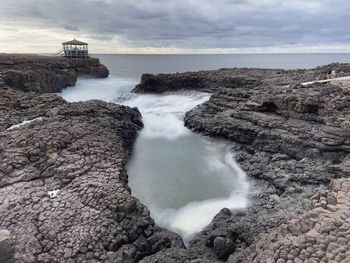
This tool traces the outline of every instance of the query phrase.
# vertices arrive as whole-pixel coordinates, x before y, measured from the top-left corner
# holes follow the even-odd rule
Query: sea
[[[249,194],[254,190],[244,172],[235,161],[233,152],[229,142],[214,139],[194,133],[185,127],[183,123],[185,112],[208,100],[211,94],[196,92],[170,92],[163,94],[135,94],[130,92],[140,81],[141,75],[145,73],[169,73],[239,67],[292,69],[303,68],[310,68],[326,64],[338,62],[350,62],[350,54],[254,54],[220,55],[120,55],[94,54],[100,61],[110,69],[110,76],[105,79],[79,78],[75,87],[68,87],[58,94],[68,101],[84,101],[92,99],[98,99],[113,103],[118,103],[138,108],[143,116],[144,128],[140,133],[136,141],[127,167],[130,187],[133,195],[149,208],[151,215],[157,224],[180,234],[187,243],[197,233],[205,228],[222,208],[228,208],[232,210],[244,209],[250,205]]]

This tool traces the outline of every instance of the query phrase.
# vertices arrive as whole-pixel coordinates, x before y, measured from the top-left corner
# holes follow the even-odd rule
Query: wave
[[[109,102],[118,97],[128,93],[137,83],[137,81],[133,79],[121,78],[114,77],[110,77],[105,79],[83,78],[79,78],[75,86],[65,88],[59,95],[69,102],[87,101],[93,99],[103,100]]]

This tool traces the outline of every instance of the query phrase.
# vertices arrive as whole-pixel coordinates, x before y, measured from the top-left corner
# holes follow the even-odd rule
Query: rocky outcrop
[[[24,91],[33,91],[42,93],[57,92],[68,86],[74,86],[78,76],[81,75],[86,75],[103,78],[108,77],[109,73],[108,69],[95,58],[77,59],[71,59],[60,57],[49,57],[29,55],[0,54],[0,79],[9,87]]]
[[[145,76],[135,92],[160,92],[176,90],[200,90],[212,93],[210,100],[186,113],[185,125],[194,131],[213,137],[224,138],[231,141],[236,159],[252,180],[253,189],[257,189],[259,193],[250,195],[251,207],[242,211],[231,211],[224,209],[215,217],[210,225],[192,240],[186,252],[180,251],[184,258],[194,258],[194,255],[200,255],[209,260],[221,260],[233,262],[348,262],[350,258],[346,253],[350,247],[350,239],[345,232],[347,215],[350,211],[344,199],[339,203],[335,200],[339,194],[343,197],[350,189],[345,177],[349,177],[350,135],[350,89],[345,82],[334,81],[324,84],[317,83],[305,86],[299,83],[325,78],[332,69],[342,75],[350,75],[350,64],[332,64],[314,69],[306,70],[223,69],[218,71],[198,72],[169,75]],[[146,262],[152,262],[162,254],[149,256]],[[191,81],[197,78],[200,84],[191,85]],[[166,257],[174,257],[176,252],[171,254],[169,249]]]
[[[190,72],[170,74],[157,74],[159,75],[146,74],[142,75],[140,84],[137,85],[133,91],[139,93],[158,93],[170,91],[171,92],[183,90],[196,90],[206,92],[216,92],[219,88],[223,87],[227,89],[234,89],[238,87],[244,87],[248,91],[257,87],[264,86],[285,86],[294,83],[301,83],[317,79],[324,79],[332,69],[343,75],[350,71],[350,64],[330,64],[330,65],[319,67],[315,69],[305,70],[258,69],[242,68],[224,69],[209,71]]]
[[[251,85],[253,86],[259,84],[259,79],[255,77],[249,78],[243,77],[245,76],[240,76],[239,71],[235,76],[227,77],[226,79],[225,75],[227,74],[226,70],[221,70],[219,71],[214,71],[204,72],[206,71],[171,74],[161,74],[157,75],[147,74],[142,75],[141,79],[141,83],[135,87],[134,92],[143,93],[159,93],[168,91],[187,90],[196,90],[206,92],[213,92],[217,88],[223,85],[227,86],[230,85],[239,85],[243,83],[246,85]]]
[[[253,92],[248,97],[242,88],[235,92],[223,88],[217,91],[206,103],[187,113],[185,120],[186,125],[194,130],[203,132],[215,136],[223,137],[239,143],[250,149],[272,153],[285,154],[294,159],[300,160],[305,157],[323,159],[335,164],[340,164],[350,151],[349,130],[349,123],[348,116],[350,112],[349,89],[334,85],[314,84],[306,87],[298,86],[269,88],[265,90]],[[244,98],[240,99],[243,93]]]
[[[22,87],[28,85],[29,90],[39,89],[40,93],[30,91],[26,92],[2,83],[0,89],[0,197],[0,262],[135,262],[164,249],[173,248],[184,249],[184,244],[178,235],[156,226],[147,208],[131,195],[127,182],[126,164],[134,141],[143,124],[138,109],[99,101],[68,103],[54,94],[40,94],[48,90],[41,84],[34,88],[24,79],[18,78],[18,85]],[[90,69],[76,68],[72,67],[69,71],[90,73]],[[30,60],[23,64],[24,71],[30,70]],[[43,73],[39,67],[36,60],[34,70]],[[2,72],[8,72],[2,61]],[[16,70],[21,71],[21,66],[16,63]]]

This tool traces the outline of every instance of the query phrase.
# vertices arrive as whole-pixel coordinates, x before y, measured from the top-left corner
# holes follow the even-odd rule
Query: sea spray
[[[128,100],[121,99],[121,102],[125,105],[133,107],[138,107],[142,114],[145,125],[141,135],[150,138],[160,138],[175,139],[181,136],[189,135],[191,132],[184,125],[182,120],[184,113],[199,104],[209,99],[209,94],[194,92],[188,92],[181,94],[170,94],[168,93],[160,95],[149,94],[141,95],[135,95]]]
[[[65,99],[70,102],[84,101],[88,100],[95,99],[103,100],[109,102],[116,98],[125,94],[129,93],[133,86],[137,85],[137,81],[133,79],[123,78],[118,78],[111,76],[111,77],[104,79],[83,78],[79,78],[75,86],[64,89],[59,95]]]

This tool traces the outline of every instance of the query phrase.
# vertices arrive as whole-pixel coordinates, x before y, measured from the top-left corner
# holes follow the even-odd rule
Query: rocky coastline
[[[64,88],[70,86],[74,86],[77,80],[78,75],[83,75],[103,78],[108,77],[109,73],[108,69],[95,58],[71,60],[61,57],[55,57],[17,54],[0,54],[0,75],[1,85],[24,91],[32,91],[40,93],[48,93],[59,92]]]
[[[168,262],[184,262],[189,259],[196,262],[212,261],[243,262],[276,262],[281,263],[304,262],[350,262],[350,223],[349,219],[350,167],[350,84],[349,79],[304,85],[300,83],[325,79],[329,71],[334,70],[343,76],[350,76],[350,64],[333,64],[307,70],[233,69],[155,75],[145,74],[134,92],[143,93],[156,93],[186,90],[197,90],[212,93],[210,100],[186,113],[185,125],[194,131],[212,137],[223,138],[230,141],[237,161],[250,179],[252,185],[258,189],[258,193],[250,196],[250,207],[242,211],[231,211],[224,209],[215,217],[210,225],[193,239],[186,250],[170,249],[145,258],[144,262],[162,262],[161,259],[167,258]]]
[[[0,54],[0,196],[0,262],[204,262],[275,262],[279,263],[320,262],[350,262],[350,192],[350,85],[348,81],[338,80],[323,84],[319,83],[304,86],[299,83],[325,78],[331,69],[350,77],[350,64],[333,64],[307,70],[229,69],[171,74],[144,75],[134,91],[141,93],[157,93],[187,90],[197,90],[212,93],[210,100],[188,112],[184,120],[186,126],[196,132],[230,141],[235,158],[250,179],[253,188],[248,209],[233,211],[223,208],[208,227],[194,237],[186,249],[179,235],[156,226],[147,208],[131,195],[125,166],[138,132],[143,126],[141,115],[138,109],[95,100],[70,104],[53,93],[75,84],[79,76],[108,77],[108,69],[95,58],[80,60],[29,55]]]
[[[63,58],[26,55],[0,55],[0,215],[0,262],[135,262],[166,248],[185,248],[180,236],[156,226],[147,208],[131,195],[125,166],[138,131],[143,127],[141,115],[137,109],[100,101],[69,103],[53,93],[60,91],[63,87],[74,85],[78,76],[108,77],[108,70],[96,59],[73,60]]]

